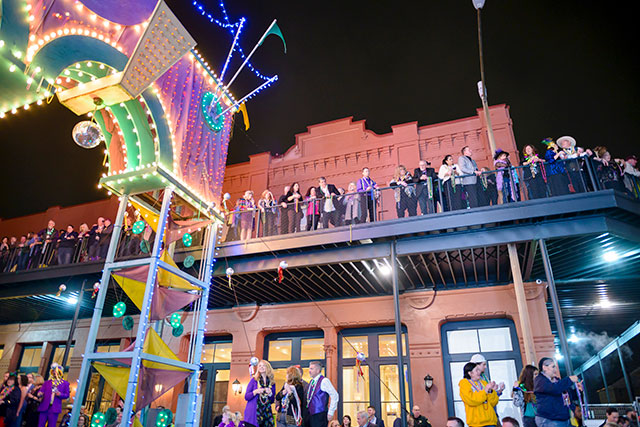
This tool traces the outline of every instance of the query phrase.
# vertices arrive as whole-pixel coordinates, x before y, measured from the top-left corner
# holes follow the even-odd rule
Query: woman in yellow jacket
[[[459,383],[460,394],[465,406],[467,424],[471,427],[477,427],[496,426],[498,421],[495,407],[498,403],[499,397],[495,390],[496,384],[492,381],[488,383],[481,379],[481,374],[480,369],[476,363],[469,362],[463,367],[464,377]]]

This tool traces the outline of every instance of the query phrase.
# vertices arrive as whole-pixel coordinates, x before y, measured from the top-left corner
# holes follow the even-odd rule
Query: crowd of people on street
[[[553,358],[543,357],[539,362],[538,366],[526,365],[522,370],[518,379],[514,384],[511,392],[513,405],[520,410],[523,427],[585,427],[582,413],[583,403],[581,395],[583,388],[579,378],[574,375],[561,378],[557,364]],[[467,424],[471,427],[484,427],[501,425],[505,427],[519,427],[519,422],[511,417],[504,417],[500,422],[497,406],[506,386],[503,382],[498,383],[486,376],[487,360],[480,354],[475,354],[463,368],[463,378],[459,383],[459,392],[464,405]],[[616,408],[611,407],[606,410],[607,418],[600,427],[627,427],[631,424],[637,425],[637,413],[630,409],[625,416],[620,416]],[[447,427],[465,427],[460,419],[458,423]]]
[[[371,405],[355,414],[344,414],[341,420],[334,419],[340,398],[331,381],[322,375],[323,365],[318,361],[310,362],[308,367],[310,382],[304,381],[302,368],[297,364],[286,369],[286,379],[280,390],[276,390],[276,383],[273,369],[268,361],[260,359],[243,395],[246,402],[244,412],[232,412],[227,405],[213,420],[213,427],[385,427],[384,418],[377,415],[375,407]],[[544,356],[537,366],[528,365],[523,368],[518,379],[513,385],[511,396],[514,407],[519,408],[523,427],[584,427],[580,397],[582,386],[577,376],[560,377],[556,361]],[[62,415],[62,402],[69,398],[69,383],[63,379],[61,366],[53,363],[51,378],[47,381],[39,374],[22,374],[6,372],[0,391],[0,427],[70,427],[71,405],[67,406],[67,412]],[[459,394],[464,404],[466,423],[459,417],[448,417],[445,427],[520,427],[520,421],[510,416],[499,417],[497,406],[506,387],[504,382],[499,383],[488,377],[487,362],[483,355],[475,354],[463,368],[463,377],[459,383]],[[621,415],[616,407],[606,409],[606,418],[600,427],[631,427],[638,424],[637,413],[632,409]],[[415,405],[410,412],[405,414],[407,425],[411,427],[432,427],[431,422],[422,414],[419,406]],[[117,427],[122,419],[121,400],[119,405],[106,411],[106,427]],[[82,406],[77,427],[88,427],[91,421]],[[402,427],[401,414],[397,414],[392,427]]]
[[[229,194],[225,194],[222,205],[226,218],[225,241],[247,240],[255,236],[263,237],[349,225],[376,221],[381,208],[381,193],[388,190],[393,192],[397,218],[516,202],[603,189],[613,189],[636,197],[640,197],[640,174],[635,156],[615,160],[603,145],[588,150],[577,146],[574,137],[564,136],[555,141],[549,137],[542,141],[544,149],[539,152],[533,144],[523,147],[521,166],[513,166],[509,152],[499,149],[494,153],[493,168],[479,168],[470,147],[464,146],[456,160],[452,154],[446,155],[437,171],[428,161],[420,160],[413,172],[404,165],[398,165],[387,187],[375,181],[368,167],[363,167],[361,177],[349,183],[346,189],[327,182],[326,177],[319,177],[317,186],[302,189],[298,181],[286,186],[278,198],[268,189],[261,193],[259,200],[250,189],[232,205]]]

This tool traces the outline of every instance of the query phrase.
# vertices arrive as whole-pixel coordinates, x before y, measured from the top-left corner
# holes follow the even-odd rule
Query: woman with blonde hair
[[[302,425],[305,414],[304,411],[307,407],[305,394],[300,371],[297,366],[289,366],[286,371],[286,381],[281,390],[276,396],[277,406],[281,409],[277,416],[277,427],[296,427]]]
[[[399,165],[395,170],[393,179],[390,182],[390,186],[395,187],[394,192],[396,204],[396,209],[398,218],[403,218],[405,215],[405,210],[408,211],[409,216],[417,216],[417,204],[416,189],[413,183],[413,178],[404,165]]]
[[[260,221],[263,228],[263,236],[271,236],[276,234],[275,230],[276,230],[275,226],[277,214],[277,203],[272,192],[267,189],[263,192],[259,201],[258,202],[258,206],[260,210]]]
[[[245,394],[245,399],[247,403],[244,414],[245,419],[244,423],[257,427],[274,427],[274,419],[271,407],[275,400],[275,383],[273,370],[269,362],[265,360],[261,360],[258,364],[256,373],[251,379],[247,387]]]

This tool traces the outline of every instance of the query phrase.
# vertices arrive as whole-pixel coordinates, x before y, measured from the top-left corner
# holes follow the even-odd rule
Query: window
[[[398,350],[396,336],[392,327],[384,328],[370,328],[347,330],[342,331],[339,343],[339,371],[341,375],[339,379],[338,389],[341,399],[339,406],[340,416],[349,415],[355,420],[355,416],[359,410],[365,410],[370,404],[376,408],[376,416],[384,421],[385,425],[391,426],[396,418],[400,416],[400,387],[397,359]],[[405,366],[405,388],[406,408],[410,411],[411,391],[408,386],[409,380],[408,357]],[[357,369],[356,356],[360,352],[364,354],[367,362],[361,363],[361,371]],[[406,331],[403,331],[402,344],[403,357],[407,355]]]
[[[202,427],[218,427],[213,425],[213,421],[216,416],[222,413],[222,409],[227,403],[230,380],[230,367],[232,348],[232,341],[230,336],[220,336],[216,337],[206,337],[201,359],[203,369],[199,380],[200,388],[199,392],[203,394],[201,413]]]
[[[310,361],[318,360],[324,363],[325,356],[324,349],[324,339],[322,331],[308,331],[304,332],[298,332],[271,334],[266,337],[265,342],[265,359],[269,361],[273,367],[276,384],[276,389],[278,392],[286,380],[286,369],[290,366],[299,364],[303,371],[303,377],[305,381],[310,381],[308,366]]]
[[[90,373],[90,380],[86,391],[85,406],[86,413],[91,416],[95,412],[106,412],[107,409],[112,406],[113,400],[116,392],[92,366]],[[96,344],[95,351],[99,353],[108,353],[119,352],[121,347],[121,340],[113,340],[111,341],[103,341],[99,344]],[[73,351],[73,347],[69,350]],[[70,353],[70,358],[72,353]]]
[[[18,370],[24,373],[33,373],[38,372],[42,356],[42,344],[38,345],[27,345],[23,346],[22,353]]]
[[[465,409],[459,393],[459,383],[462,378],[464,365],[469,361],[474,354],[480,353],[487,359],[487,376],[498,383],[505,382],[505,389],[501,396],[497,408],[500,417],[510,416],[520,420],[520,412],[512,403],[512,384],[517,380],[522,364],[515,327],[512,321],[507,319],[491,319],[487,320],[451,322],[444,324],[441,332],[442,336],[443,358],[445,377],[448,385],[447,392],[449,415],[454,415],[466,421]]]

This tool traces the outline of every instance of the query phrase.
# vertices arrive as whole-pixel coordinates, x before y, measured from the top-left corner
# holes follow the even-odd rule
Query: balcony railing
[[[244,240],[311,231],[331,227],[348,227],[367,222],[388,220],[419,215],[436,214],[443,212],[523,202],[529,200],[612,189],[636,198],[640,198],[640,180],[632,175],[624,175],[616,164],[605,165],[601,162],[584,157],[560,161],[480,171],[477,175],[460,175],[454,169],[449,177],[428,177],[418,182],[392,181],[390,185],[361,192],[352,192],[326,197],[316,188],[317,196],[307,193],[288,203],[258,201],[255,208],[237,207],[225,214],[225,225],[222,238],[225,243]]]
[[[356,226],[365,222],[382,221],[417,215],[437,214],[443,212],[515,203],[531,200],[611,189],[635,198],[640,198],[640,178],[623,173],[615,163],[606,164],[586,157],[561,161],[482,171],[479,175],[461,175],[453,170],[451,176],[440,178],[432,176],[418,182],[394,182],[390,185],[362,192],[349,192],[326,197],[301,196],[292,202],[283,204],[258,202],[257,208],[238,208],[226,213],[222,241],[226,243],[251,239],[305,232],[327,228]],[[59,258],[59,241],[44,241],[31,246],[26,245],[9,248],[0,253],[0,272],[22,271],[66,264],[68,260]],[[90,242],[88,236],[76,242],[67,264],[74,264],[101,260],[101,248],[108,247],[108,242]],[[143,256],[150,240],[127,229],[121,236],[117,252],[117,259]],[[193,247],[197,247],[202,238],[202,232],[193,232]],[[179,240],[176,249],[188,250]]]

